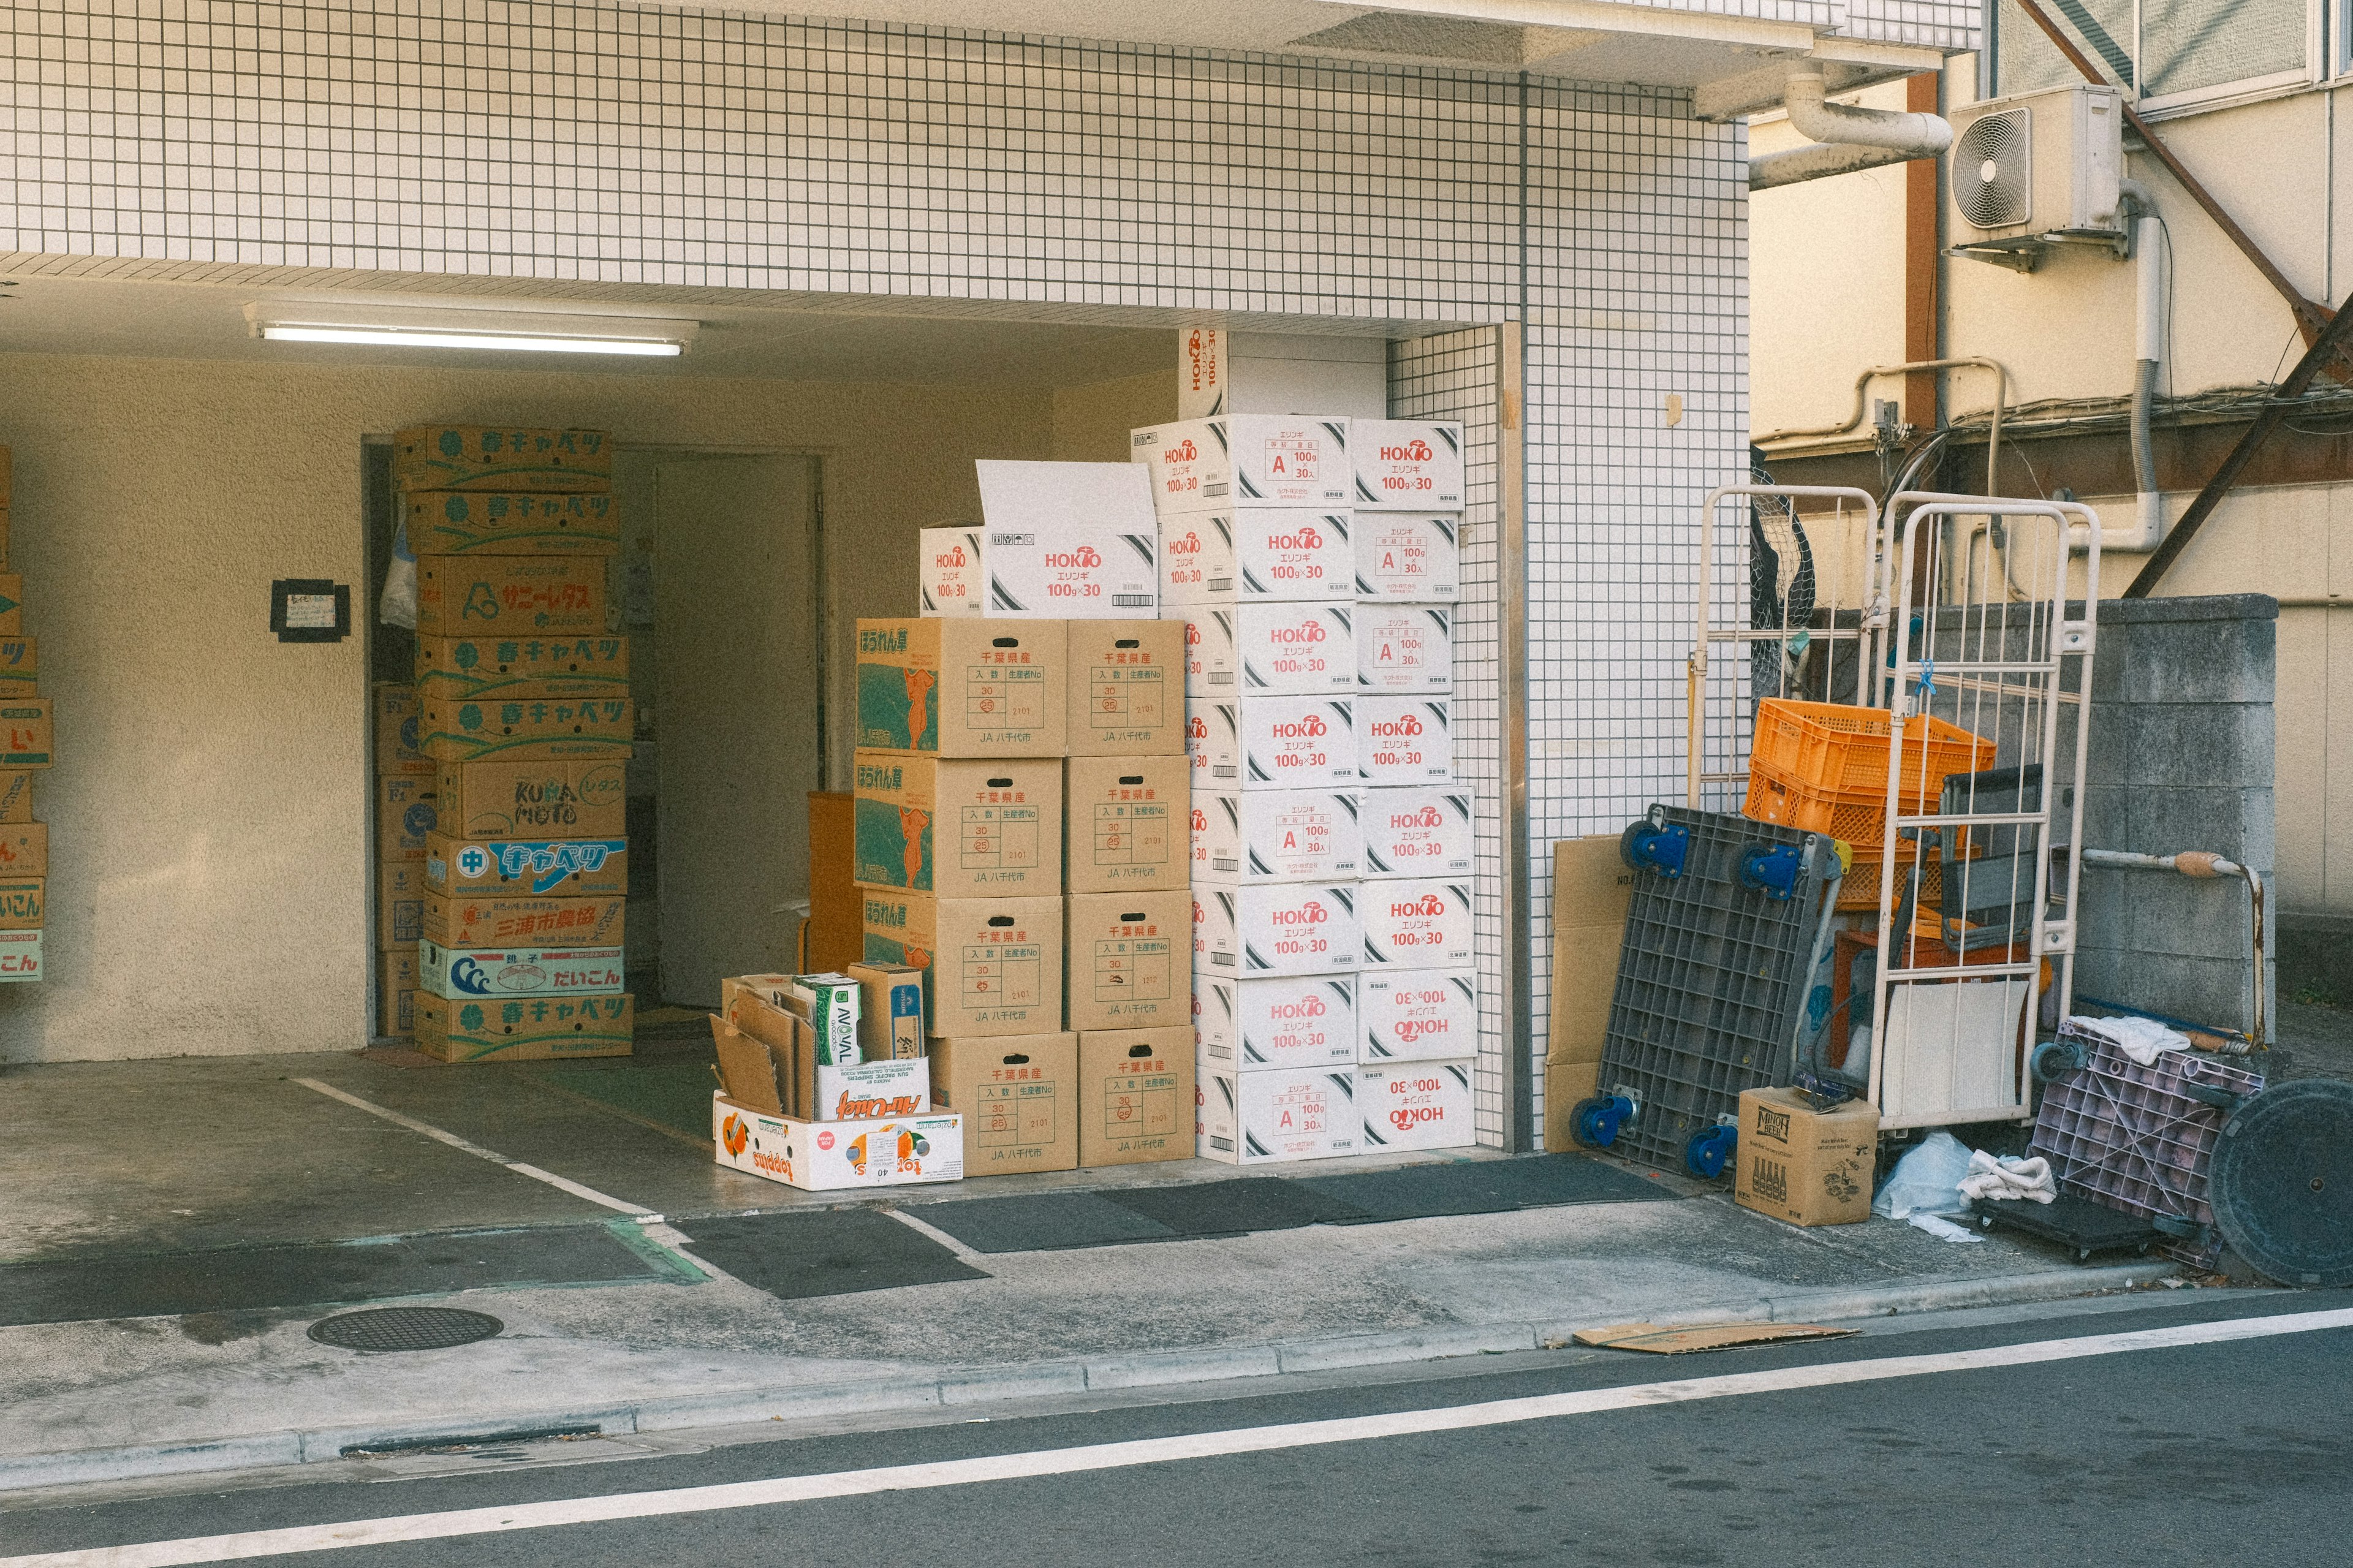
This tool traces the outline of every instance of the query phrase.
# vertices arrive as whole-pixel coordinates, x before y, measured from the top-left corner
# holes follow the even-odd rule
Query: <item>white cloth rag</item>
[[[1907,1224],[1947,1241],[1968,1243],[1980,1243],[1984,1237],[1943,1217],[1922,1212],[1915,1212],[1908,1216]]]
[[[2190,1049],[2189,1037],[2151,1019],[2130,1016],[2118,1016],[2071,1020],[2112,1041],[2138,1065],[2151,1066],[2161,1053]]]
[[[1973,1199],[2014,1200],[2024,1199],[2048,1205],[2055,1200],[2055,1184],[2047,1159],[2042,1157],[1994,1156],[1983,1151],[1972,1151],[1968,1174],[1958,1183],[1959,1192]]]

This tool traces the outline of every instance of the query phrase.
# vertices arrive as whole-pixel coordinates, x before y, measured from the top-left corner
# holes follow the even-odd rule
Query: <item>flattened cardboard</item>
[[[1555,1152],[1573,1151],[1579,1146],[1572,1130],[1576,1107],[1585,1100],[1594,1097],[1598,1090],[1599,1061],[1567,1062],[1548,1060],[1546,1065],[1544,1150]]]
[[[436,830],[426,837],[425,885],[436,892],[452,896],[486,895],[575,898],[624,895],[628,889],[628,860],[627,841],[620,838],[534,840],[456,837]]]
[[[1081,1030],[1149,1028],[1189,1023],[1191,898],[1187,889],[1074,895],[1069,899],[1067,923],[1068,1025]]]
[[[48,829],[47,825],[28,822],[18,824],[0,824],[0,878],[17,877],[47,877],[48,870]]]
[[[1182,889],[1189,883],[1189,764],[1182,755],[1133,755],[1125,757],[1073,757],[1064,763],[1067,840],[1063,872],[1068,891],[1074,895],[1134,889]]]
[[[1193,1157],[1192,1116],[1196,1096],[1192,1030],[1181,1026],[1151,1029],[1079,1032],[1078,1040],[1079,1165],[1087,1168]]]
[[[0,770],[41,770],[52,766],[53,730],[51,700],[44,698],[18,698],[0,700]]]
[[[419,637],[575,637],[603,633],[607,626],[606,558],[586,556],[420,555],[417,562],[418,602],[417,631]]]
[[[415,997],[416,1046],[419,1051],[451,1064],[629,1055],[632,1049],[634,1020],[633,998],[627,994],[581,997],[450,1001],[420,990]]]
[[[419,864],[417,883],[425,900],[421,936],[447,948],[470,951],[530,946],[547,948],[607,948],[623,946],[626,904],[621,897],[552,898],[438,893],[424,888]]]
[[[858,621],[856,745],[881,750],[917,752],[946,757],[991,758],[1061,756],[1066,747],[1069,696],[1064,622],[902,617]]]
[[[902,964],[857,963],[847,966],[846,973],[861,984],[861,1007],[859,1026],[860,1054],[863,1060],[910,1059],[924,1055],[923,971]]]
[[[1272,1068],[1347,1067],[1357,1059],[1358,978],[1347,974],[1241,980],[1197,973],[1193,979],[1193,1014],[1196,1046],[1203,1070],[1251,1071]]]
[[[375,804],[377,850],[379,859],[422,859],[427,852],[427,839],[439,823],[437,777],[426,774],[380,773],[375,784]]]
[[[44,932],[39,930],[12,931],[0,930],[0,984],[38,982],[43,976],[42,952]]]
[[[37,694],[37,654],[36,639],[30,637],[0,637],[0,698],[30,697]],[[0,549],[5,549],[5,538],[0,538]]]
[[[436,762],[418,750],[419,708],[417,688],[406,683],[378,682],[371,686],[371,719],[375,745],[375,763],[377,775],[407,774],[429,775],[436,770]]]
[[[866,889],[862,892],[864,962],[913,967],[926,973],[925,1016],[934,1036],[1027,1035],[1061,1025],[1063,1014],[1064,901],[1060,896],[964,900]]]
[[[728,1012],[762,1031],[739,1026],[727,1016],[712,1015],[711,1021],[720,1058],[722,1080],[730,1097],[749,1104],[774,1105],[776,1113],[815,1121],[847,1122],[924,1114],[932,1110],[929,1060],[920,1058],[825,1064],[816,1061],[813,1035],[805,1021],[782,1014],[756,998],[739,994],[728,1000]]]
[[[1741,1206],[1801,1226],[1858,1223],[1869,1218],[1874,1182],[1878,1133],[1878,1109],[1863,1100],[1849,1100],[1827,1111],[1818,1110],[1793,1089],[1746,1089],[1740,1096],[1734,1198]]]
[[[723,1015],[737,1026],[777,1046],[806,1052],[811,1063],[824,1069],[856,1063],[863,1058],[857,1030],[862,1006],[862,989],[846,974],[817,973],[805,975],[776,973],[722,978],[720,986]],[[780,1013],[797,1021],[798,1027],[789,1033],[778,1033],[773,1016]],[[805,1100],[787,1103],[796,1114],[815,1114]]]
[[[619,552],[621,521],[617,500],[610,494],[480,490],[412,492],[402,498],[409,547],[415,555],[452,555],[469,553],[610,556]]]
[[[46,879],[39,877],[0,877],[0,931],[9,931],[38,930],[44,928]]]
[[[378,868],[376,940],[378,950],[413,949],[422,937],[426,892],[423,881],[423,862],[414,859],[393,859],[381,862]]]
[[[712,1129],[717,1163],[804,1190],[822,1191],[957,1181],[963,1177],[963,1118],[952,1113],[860,1121],[813,1122],[774,1115],[713,1093]]]
[[[539,637],[418,637],[415,668],[417,691],[425,698],[481,701],[524,698],[624,698],[628,691],[629,642],[626,637],[610,634]]]
[[[394,437],[393,477],[402,491],[452,490],[493,490],[544,492],[596,492],[609,490],[614,444],[608,433],[595,430],[428,426],[404,429]]]
[[[632,749],[635,720],[633,705],[628,698],[530,698],[481,701],[434,698],[422,700],[419,724],[421,750],[438,763],[470,763],[505,759],[526,760],[580,757],[627,758]]]
[[[1386,1150],[1421,1150],[1472,1146],[1476,1141],[1472,1102],[1472,1062],[1469,1058],[1456,1060],[1361,1065],[1356,1069],[1356,1097],[1360,1123],[1360,1152],[1371,1153]]]
[[[417,954],[414,949],[402,949],[381,952],[378,977],[379,1020],[377,1032],[385,1037],[404,1037],[414,1034],[414,1003],[417,989]]]
[[[1576,1331],[1572,1337],[1577,1343],[1589,1346],[1663,1354],[1689,1353],[1768,1343],[1784,1343],[1848,1337],[1860,1331],[1854,1329],[1808,1324],[1745,1322],[1663,1326],[1645,1321]]]
[[[0,824],[24,823],[31,820],[34,773],[23,771],[0,771]]]
[[[1553,859],[1552,987],[1547,1047],[1547,1062],[1598,1063],[1602,1056],[1614,994],[1634,874],[1623,862],[1618,833],[1555,842]]]
[[[454,837],[548,837],[617,838],[626,836],[626,761],[619,758],[561,758],[441,764],[435,776],[437,823],[427,824]]]
[[[618,994],[625,986],[623,948],[451,950],[427,938],[416,944],[417,987],[448,999]]]
[[[860,886],[959,897],[1042,895],[1060,891],[1063,875],[1061,764],[1049,758],[963,759],[860,749],[854,758],[855,881]]]
[[[941,1109],[957,1112],[965,1119],[965,1168],[970,1176],[1076,1169],[1078,1159],[1082,1089],[1076,1033],[1056,1032],[1012,1036],[934,1037],[932,1047],[933,1095]]]
[[[1071,707],[1067,728],[1069,754],[1077,757],[1183,754],[1185,626],[1174,620],[1087,620],[1071,622],[1067,628],[1066,654]]]

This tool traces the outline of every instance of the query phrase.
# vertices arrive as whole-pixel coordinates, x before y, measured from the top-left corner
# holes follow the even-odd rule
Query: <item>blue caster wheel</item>
[[[1583,1146],[1605,1149],[1613,1143],[1623,1123],[1633,1112],[1632,1101],[1622,1096],[1602,1096],[1585,1100],[1576,1107],[1571,1119],[1572,1136]]]
[[[1686,1166],[1692,1174],[1705,1180],[1716,1180],[1722,1176],[1736,1148],[1737,1128],[1730,1125],[1716,1125],[1694,1133],[1687,1142],[1684,1156]]]
[[[1689,848],[1689,829],[1682,825],[1661,825],[1645,818],[1629,825],[1620,837],[1621,859],[1631,868],[1650,870],[1670,880],[1682,876]]]
[[[2086,1064],[2086,1057],[2082,1046],[2073,1041],[2051,1040],[2038,1046],[2031,1059],[2031,1072],[2038,1082],[2050,1083],[2083,1068]]]
[[[1804,863],[1799,848],[1789,845],[1753,846],[1745,851],[1738,868],[1738,879],[1742,886],[1761,892],[1775,901],[1787,900],[1795,895]]]

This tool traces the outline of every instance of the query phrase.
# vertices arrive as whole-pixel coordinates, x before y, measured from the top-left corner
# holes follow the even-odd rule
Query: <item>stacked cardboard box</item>
[[[405,1037],[414,1034],[414,1005],[418,984],[418,948],[424,908],[424,865],[427,837],[435,823],[435,762],[417,748],[418,707],[415,685],[382,682],[371,688],[375,786],[377,906],[375,936],[377,957],[378,1007],[377,1032],[384,1037]]]
[[[395,479],[419,579],[414,750],[432,764],[419,851],[415,1030],[419,1048],[449,1062],[628,1054],[633,1042],[633,1001],[622,987],[628,853],[624,826],[625,773],[633,738],[627,640],[607,630],[607,567],[619,544],[618,513],[610,490],[612,440],[602,431],[438,426],[406,430],[396,437]]]
[[[10,568],[8,551],[13,472],[11,449],[0,445],[0,983],[32,982],[41,978],[48,874],[47,826],[33,817],[33,773],[52,765],[53,718],[50,700],[38,694],[36,641],[23,629],[23,582]]]

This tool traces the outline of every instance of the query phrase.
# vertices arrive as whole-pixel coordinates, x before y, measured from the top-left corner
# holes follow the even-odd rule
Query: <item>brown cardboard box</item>
[[[18,824],[31,821],[34,773],[23,771],[0,771],[0,824]]]
[[[1076,1169],[1078,1164],[1082,1089],[1076,1034],[1060,1032],[1012,1036],[934,1037],[931,1051],[933,1099],[939,1108],[962,1113],[965,1126],[965,1167],[967,1176]]]
[[[31,697],[37,694],[37,661],[36,638],[20,636],[0,639],[0,698]],[[0,546],[5,546],[5,540],[0,540]]]
[[[632,1053],[633,998],[626,994],[587,996],[490,999],[452,1002],[420,989],[413,998],[417,1049],[448,1062],[501,1061],[626,1055]]]
[[[903,1059],[923,1056],[926,1029],[923,1004],[923,971],[905,964],[852,963],[843,971],[860,983],[861,999],[859,1037],[862,1060]]]
[[[433,891],[452,895],[582,898],[627,894],[629,859],[626,839],[505,840],[457,838],[437,831],[427,835],[424,867],[425,885]]]
[[[528,946],[556,948],[618,947],[624,943],[625,900],[619,897],[548,898],[438,894],[423,885],[422,862],[417,862],[417,884],[424,900],[421,936],[442,947],[457,950]]]
[[[499,700],[528,697],[571,698],[628,696],[630,639],[616,633],[553,637],[418,637],[414,670],[419,697],[467,700]]]
[[[1195,1047],[1190,1026],[1146,1029],[1080,1032],[1078,1036],[1079,1163],[1083,1168],[1187,1158],[1194,1156]]]
[[[53,731],[51,700],[41,697],[0,700],[0,769],[17,770],[47,769],[52,765]]]
[[[620,837],[626,835],[626,760],[618,758],[565,758],[539,761],[515,760],[440,764],[435,778],[438,829],[455,837]]]
[[[596,430],[430,426],[404,429],[394,436],[394,480],[400,490],[498,490],[535,492],[601,492],[610,489],[614,443],[608,433]]]
[[[1547,1061],[1599,1063],[1606,1037],[1632,886],[1632,874],[1620,857],[1619,834],[1557,841],[1554,847],[1552,990]]]
[[[422,859],[426,853],[426,837],[438,826],[438,816],[435,777],[418,774],[389,773],[378,775],[375,786],[377,849],[379,859]]]
[[[1596,1093],[1599,1066],[1599,1061],[1569,1062],[1548,1060],[1546,1065],[1544,1150],[1548,1152],[1572,1152],[1579,1146],[1570,1129],[1575,1106]]]
[[[868,889],[863,893],[865,963],[911,966],[926,972],[925,1017],[933,1036],[1034,1035],[1061,1024],[1063,1015],[1064,901],[1060,896],[945,900],[928,895]]]
[[[48,833],[47,825],[27,822],[19,824],[0,824],[0,878],[46,877],[47,873]]]
[[[864,955],[862,895],[854,881],[855,800],[851,792],[811,791],[807,793],[810,861],[809,879],[810,914],[802,928],[799,963],[811,972],[843,971]]]
[[[467,763],[506,759],[522,760],[586,757],[628,758],[633,746],[634,706],[627,697],[606,698],[525,698],[476,701],[437,698],[422,700],[418,722],[420,747],[435,763]]]
[[[1778,1219],[1804,1226],[1856,1223],[1868,1218],[1873,1193],[1878,1131],[1878,1110],[1864,1101],[1849,1100],[1827,1111],[1817,1110],[1793,1089],[1780,1088],[1746,1090],[1740,1097],[1735,1199],[1739,1205]]]
[[[0,879],[0,931],[44,930],[46,879],[38,877],[10,877]]]
[[[406,948],[413,951],[421,936],[426,896],[421,859],[388,859],[379,864],[377,889],[377,947],[381,952]]]
[[[417,949],[413,946],[385,952],[380,956],[379,992],[379,1034],[396,1038],[414,1034],[414,1002],[418,990]]]
[[[607,559],[587,556],[421,555],[417,560],[418,603],[417,632],[420,637],[545,637],[600,634],[607,629]]]
[[[1192,901],[1188,889],[1076,895],[1070,898],[1067,922],[1068,1023],[1079,1030],[1117,1030],[1162,1027],[1190,1022]]]
[[[417,692],[413,685],[380,681],[371,686],[372,723],[375,745],[375,766],[379,776],[409,773],[429,775],[436,770],[435,761],[418,750],[419,712]]]
[[[1067,623],[1060,620],[909,617],[858,620],[856,746],[969,758],[1056,757],[1064,753],[1068,728]]]
[[[0,636],[15,637],[22,634],[23,581],[20,574],[0,573]]]
[[[1067,833],[1065,881],[1071,894],[1188,888],[1190,876],[1190,763],[1183,754],[1071,758],[1064,763]]]
[[[778,1116],[788,1114],[782,1085],[786,1074],[781,1062],[791,1059],[790,1050],[772,1048],[765,1042],[731,1024],[723,1016],[712,1015],[712,1022],[718,1068],[723,1093],[735,1102]],[[786,1026],[797,1023],[786,1015]]]
[[[863,887],[934,893],[943,898],[1046,895],[1062,891],[1062,765],[1054,759],[959,759],[861,749],[855,752],[855,879]]]
[[[615,555],[620,548],[620,510],[617,499],[608,493],[546,493],[477,490],[470,491],[415,491],[402,498],[409,547],[417,555],[465,553]]]
[[[1184,754],[1186,624],[1180,620],[1113,621],[1075,619],[1067,623],[1067,660],[1069,690],[1068,752],[1071,756],[1138,757]]]

